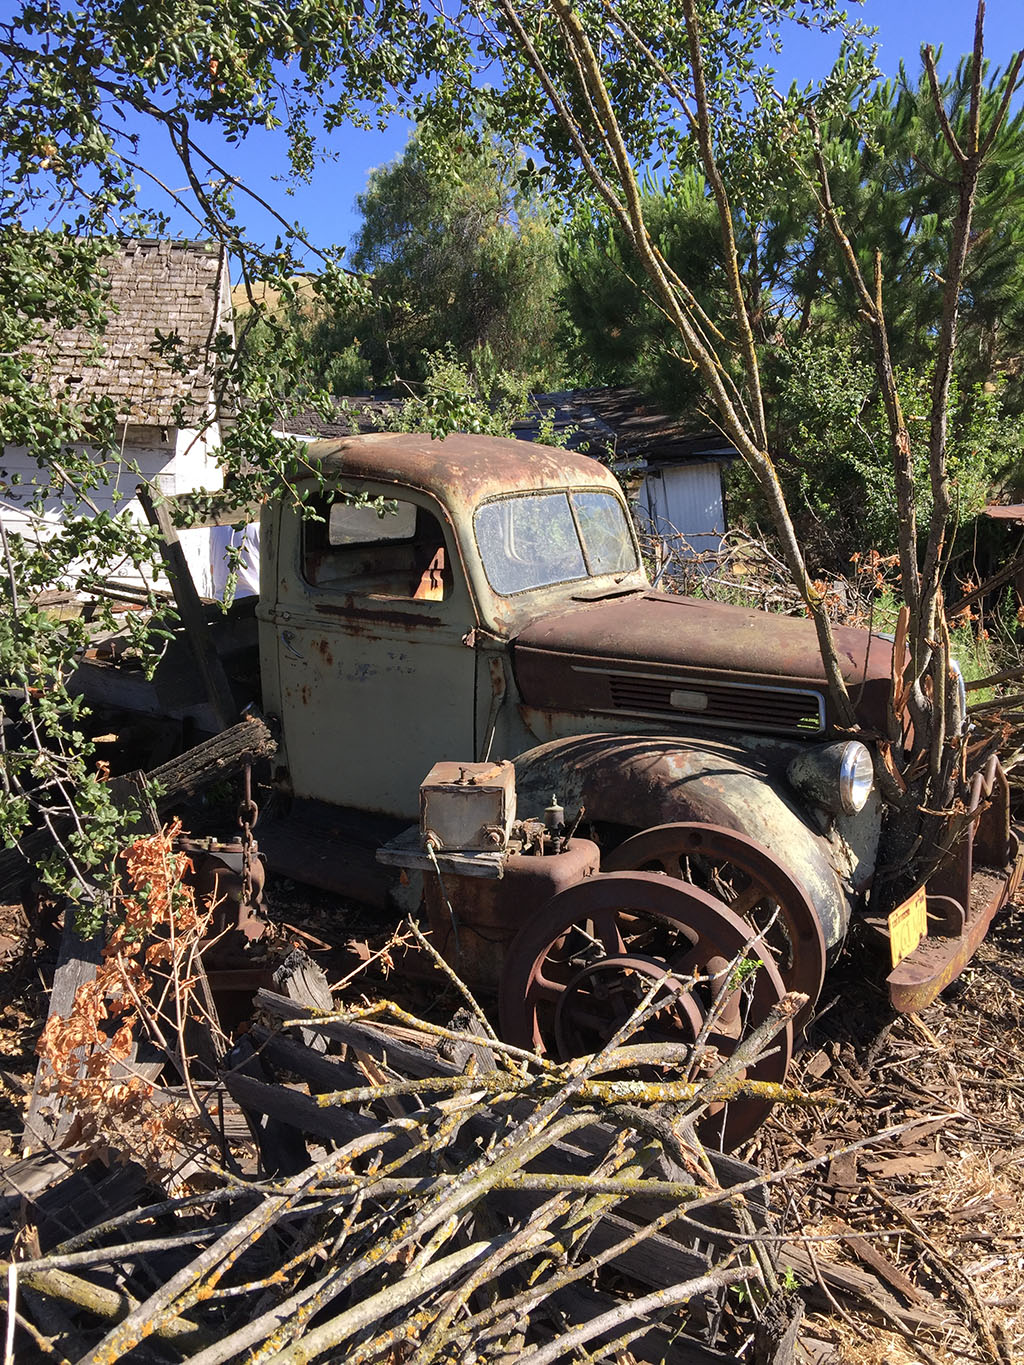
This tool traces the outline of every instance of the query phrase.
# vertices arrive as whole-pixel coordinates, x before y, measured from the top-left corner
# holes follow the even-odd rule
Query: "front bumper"
[[[891,1003],[898,1012],[913,1012],[925,1007],[964,970],[981,944],[996,914],[1015,896],[1024,875],[1024,833],[1010,827],[1009,780],[995,755],[972,781],[969,809],[973,819],[945,862],[926,884],[929,930],[916,949],[896,965],[887,977]],[[871,925],[887,938],[887,924],[874,920]]]
[[[985,868],[974,872],[971,880],[969,904],[960,933],[953,935],[929,932],[920,945],[891,971],[887,979],[891,1004],[898,1012],[915,1012],[925,1007],[964,970],[981,944],[996,914],[1012,899],[1019,887],[1024,873],[1024,845],[1016,835],[1011,835],[1016,846],[1011,864],[1003,871]]]

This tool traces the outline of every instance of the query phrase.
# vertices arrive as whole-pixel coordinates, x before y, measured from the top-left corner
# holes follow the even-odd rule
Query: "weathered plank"
[[[333,1008],[333,1000],[326,974],[302,949],[294,948],[273,973],[273,982],[279,993],[294,1003],[308,1009],[315,1013],[329,1013]],[[329,1041],[321,1031],[313,1029],[300,1029],[300,1035],[304,1044],[315,1051],[325,1052]]]
[[[58,962],[50,995],[47,1019],[56,1016],[66,1018],[70,1016],[76,995],[80,986],[93,979],[101,960],[105,936],[102,929],[90,938],[82,937],[76,926],[76,909],[69,901],[64,907],[64,923]],[[57,1145],[70,1127],[74,1116],[69,1106],[57,1096],[44,1095],[43,1090],[52,1070],[44,1060],[40,1060],[25,1121],[24,1149],[26,1154]]]
[[[949,1318],[940,1313],[920,1308],[903,1307],[884,1287],[876,1277],[855,1267],[844,1265],[817,1257],[817,1268],[822,1280],[834,1294],[855,1298],[863,1310],[885,1321],[884,1314],[897,1319],[911,1330],[942,1329],[948,1325]],[[781,1250],[778,1259],[779,1266],[793,1270],[804,1283],[801,1293],[813,1311],[831,1312],[831,1306],[826,1294],[820,1289],[810,1257],[801,1247],[791,1244]],[[942,1306],[933,1300],[937,1309]]]
[[[368,1026],[336,1020],[326,1021],[317,1018],[318,1011],[275,992],[260,988],[255,997],[256,1008],[280,1020],[298,1019],[309,1020],[326,1037],[350,1045],[404,1074],[414,1078],[429,1076],[461,1075],[461,1068],[432,1052]]]
[[[275,754],[277,745],[266,724],[257,718],[251,717],[229,728],[146,773],[147,781],[157,789],[156,806],[163,813],[174,802],[193,794],[212,782],[232,777],[242,772],[246,765]]]
[[[661,1365],[735,1365],[736,1357],[719,1351],[671,1329],[652,1323],[648,1329],[631,1341],[628,1352],[616,1357],[648,1362],[657,1362]],[[578,1283],[553,1295],[547,1306],[564,1313],[566,1320],[564,1331],[592,1321],[610,1311],[626,1307],[623,1301],[583,1283]],[[587,1349],[600,1357],[600,1344],[614,1338],[632,1321],[625,1313],[619,1326],[587,1343]],[[648,1320],[641,1316],[634,1321],[641,1324]]]
[[[315,1093],[322,1093],[365,1085],[365,1076],[349,1063],[338,1059],[325,1057],[322,1052],[314,1050],[283,1034],[273,1034],[258,1025],[249,1031],[261,1054],[273,1068],[300,1076]]]
[[[227,730],[237,719],[238,711],[226,673],[209,631],[205,613],[165,499],[154,497],[147,485],[138,485],[137,495],[150,523],[160,531],[161,551],[179,614],[220,730]]]
[[[311,1096],[297,1089],[256,1079],[236,1070],[222,1073],[223,1083],[237,1103],[248,1113],[261,1115],[292,1131],[343,1144],[382,1128],[379,1121],[340,1107],[321,1108]],[[296,1167],[296,1172],[308,1164],[308,1156],[306,1162]]]
[[[796,1347],[805,1310],[804,1302],[796,1292],[779,1292],[772,1295],[763,1308],[761,1314],[755,1325],[753,1347],[753,1365],[794,1365]]]
[[[220,1077],[228,1091],[244,1112],[260,1150],[261,1160],[267,1174],[285,1176],[296,1174],[309,1164],[309,1156],[302,1134],[318,1130],[294,1121],[304,1099],[315,1108],[315,1102],[308,1097],[286,1087],[270,1084],[268,1075],[250,1037],[244,1034],[226,1055]]]
[[[37,1230],[40,1248],[45,1253],[61,1242],[97,1224],[127,1211],[136,1205],[147,1180],[143,1166],[131,1161],[110,1168],[97,1160],[66,1176],[43,1191],[31,1201],[31,1216]]]

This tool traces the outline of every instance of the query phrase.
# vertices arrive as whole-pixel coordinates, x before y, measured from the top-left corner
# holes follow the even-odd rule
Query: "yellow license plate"
[[[926,896],[924,888],[919,888],[916,892],[888,916],[888,924],[890,936],[891,960],[894,967],[915,950],[927,932],[927,919]]]

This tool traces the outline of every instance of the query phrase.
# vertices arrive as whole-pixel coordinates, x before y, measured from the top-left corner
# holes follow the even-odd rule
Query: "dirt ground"
[[[918,1016],[894,1016],[888,1007],[882,966],[855,940],[827,977],[819,1013],[794,1061],[793,1080],[822,1099],[816,1108],[777,1111],[744,1156],[776,1172],[817,1160],[816,1168],[781,1182],[775,1200],[783,1232],[803,1247],[802,1279],[818,1282],[804,1329],[812,1344],[804,1360],[859,1365],[901,1365],[905,1362],[1024,1361],[1024,908],[1014,905],[1001,915],[974,963],[943,997]],[[35,1069],[34,1045],[45,1009],[47,969],[56,947],[34,935],[20,906],[0,907],[0,1167],[17,1158],[22,1111]],[[327,897],[308,898],[286,885],[274,898],[278,915],[337,983],[351,964],[350,940],[373,942],[384,926],[373,915],[355,910],[342,918]],[[821,1263],[839,1263],[868,1288],[848,1296],[820,1271]],[[888,1130],[897,1130],[858,1151],[843,1150]]]
[[[808,1319],[808,1328],[835,1345],[844,1365],[899,1365],[908,1360],[1024,1362],[1024,907],[1009,906],[963,976],[920,1015],[894,1015],[888,1007],[880,970],[874,978],[864,970],[869,956],[854,943],[827,980],[818,1014],[793,1069],[793,1078],[832,1101],[815,1110],[777,1111],[758,1139],[758,1163],[778,1170],[916,1120],[915,1126],[857,1153],[832,1157],[813,1173],[787,1183],[785,1230],[800,1229],[815,1256],[848,1263],[880,1276],[900,1304],[934,1313],[937,1299],[945,1325],[892,1331],[865,1302]]]

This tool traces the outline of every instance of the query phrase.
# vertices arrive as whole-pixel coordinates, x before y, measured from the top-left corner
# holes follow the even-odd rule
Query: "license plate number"
[[[927,932],[927,920],[926,897],[924,888],[919,888],[914,894],[892,912],[888,917],[891,952],[891,960],[894,967],[915,950]]]

